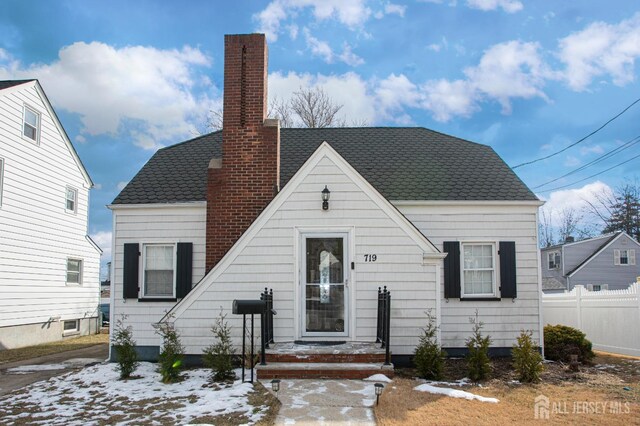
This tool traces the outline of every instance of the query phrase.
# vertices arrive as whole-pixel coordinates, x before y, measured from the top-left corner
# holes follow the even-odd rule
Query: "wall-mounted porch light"
[[[323,210],[327,210],[329,209],[329,205],[330,191],[329,191],[327,186],[325,184],[325,188],[321,192],[323,204],[322,202],[322,208]]]

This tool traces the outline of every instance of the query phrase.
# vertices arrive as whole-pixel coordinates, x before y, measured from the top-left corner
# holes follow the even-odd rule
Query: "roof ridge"
[[[200,135],[188,140],[180,142],[158,149],[158,151],[162,151],[170,149],[179,146],[189,143],[197,141],[206,137],[212,136],[213,135],[217,133],[221,133],[222,131],[223,130],[219,130],[211,132],[201,135]]]

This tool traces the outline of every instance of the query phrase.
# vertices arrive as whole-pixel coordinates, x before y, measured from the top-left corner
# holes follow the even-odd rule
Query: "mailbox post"
[[[253,363],[254,357],[254,314],[261,314],[261,325],[264,321],[264,316],[266,312],[266,302],[263,300],[233,300],[232,313],[234,314],[243,315],[243,331],[242,354],[242,382],[245,382],[245,378],[246,340],[246,332],[247,328],[246,323],[247,315],[251,315],[250,352],[251,377],[250,382],[253,383],[254,379]],[[265,338],[261,333],[261,364],[265,366]]]

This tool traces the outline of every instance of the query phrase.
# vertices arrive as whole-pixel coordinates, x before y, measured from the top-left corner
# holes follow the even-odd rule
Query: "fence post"
[[[576,299],[576,304],[577,324],[577,328],[582,331],[582,293],[585,287],[581,285],[577,285],[573,288],[575,289]]]

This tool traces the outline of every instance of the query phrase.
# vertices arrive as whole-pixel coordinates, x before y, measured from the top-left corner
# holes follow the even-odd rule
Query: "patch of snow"
[[[463,386],[470,385],[470,379],[465,377],[454,382],[434,381],[425,381],[426,384],[434,385],[451,386]]]
[[[392,382],[392,379],[388,378],[386,375],[382,374],[376,374],[364,379],[362,379],[366,381],[379,382],[383,382],[388,383]]]
[[[497,403],[500,401],[495,398],[489,398],[478,395],[468,392],[456,389],[435,387],[429,384],[423,384],[414,388],[414,390],[435,394],[439,394],[447,396],[456,398],[460,398],[470,400],[477,400],[483,402]]]
[[[156,365],[142,361],[134,374],[140,378],[121,381],[113,363],[99,364],[33,384],[26,388],[23,394],[13,395],[11,399],[4,400],[0,407],[0,417],[10,422],[22,416],[17,409],[35,412],[32,417],[51,417],[51,424],[75,426],[87,424],[87,418],[97,423],[109,421],[113,413],[107,404],[96,404],[96,400],[109,401],[118,401],[118,407],[126,416],[121,423],[153,421],[187,424],[193,419],[204,416],[214,416],[232,413],[241,413],[252,423],[259,421],[267,407],[254,408],[248,401],[248,394],[254,389],[251,383],[241,383],[239,379],[229,386],[219,388],[210,386],[210,370],[204,369],[187,370],[182,373],[183,381],[172,384],[162,384]],[[166,403],[172,404],[171,410],[164,410],[160,407]],[[134,411],[128,415],[129,406]]]
[[[40,371],[65,370],[63,369],[69,368],[69,365],[60,363],[61,364],[49,364],[29,365],[25,365],[17,367],[7,369],[6,372],[10,374],[27,374]]]

